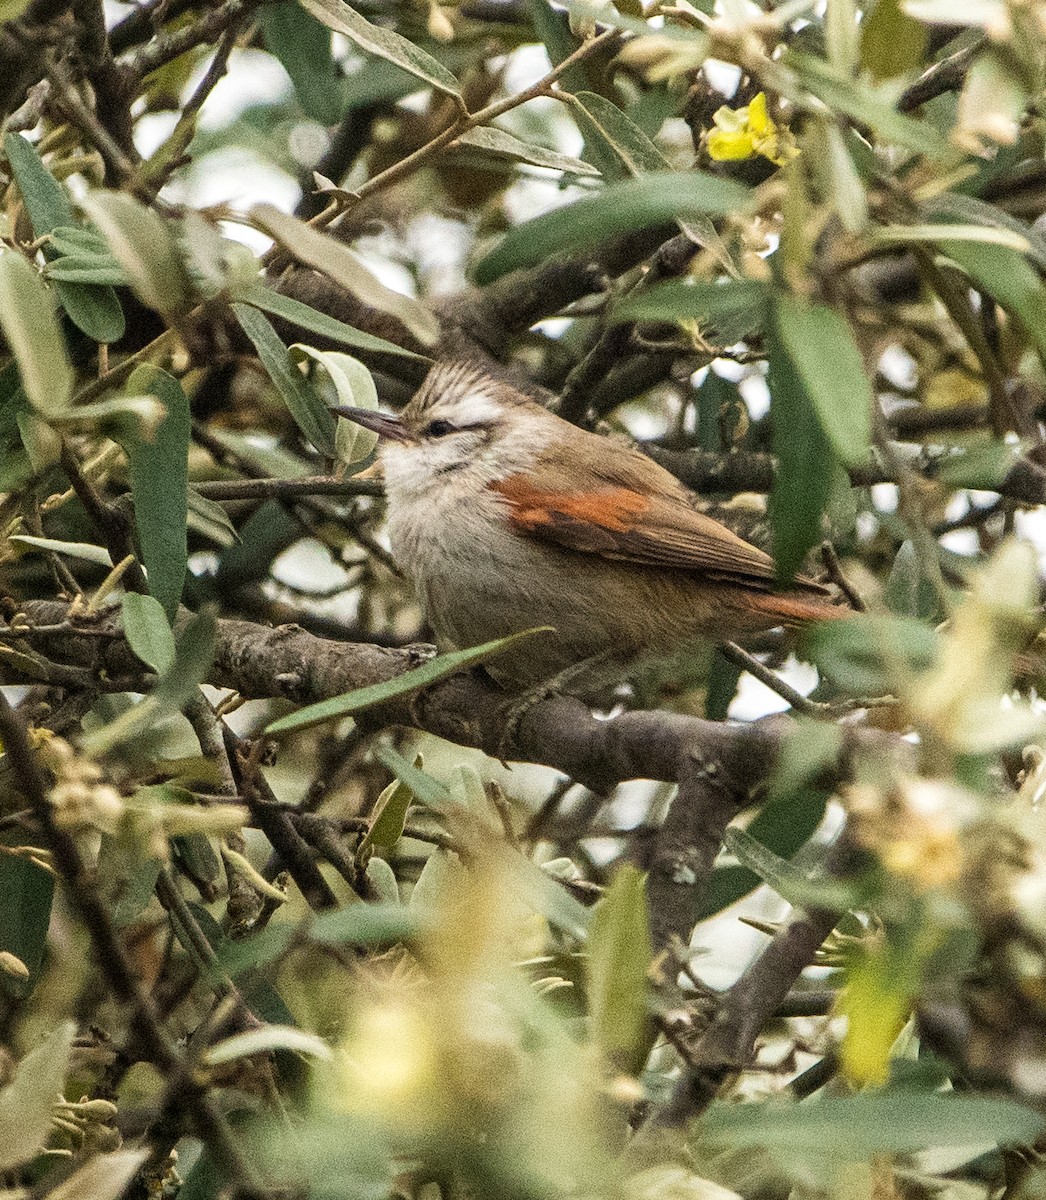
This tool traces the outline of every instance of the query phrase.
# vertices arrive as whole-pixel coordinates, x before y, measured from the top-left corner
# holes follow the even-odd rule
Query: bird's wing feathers
[[[772,559],[713,519],[691,508],[679,483],[667,474],[668,485],[661,479],[662,469],[645,458],[639,464],[626,452],[621,457],[621,469],[609,477],[606,458],[590,479],[564,478],[562,472],[539,461],[534,469],[509,477],[494,485],[508,503],[510,518],[518,532],[578,551],[592,553],[608,558],[701,573],[710,579],[770,590],[776,573]]]

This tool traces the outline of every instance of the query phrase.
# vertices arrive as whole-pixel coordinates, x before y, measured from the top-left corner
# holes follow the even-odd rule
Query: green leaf
[[[553,923],[578,938],[584,938],[590,922],[590,912],[556,880],[528,858],[512,850],[505,869],[511,872],[510,879],[523,900]],[[464,807],[463,802],[457,801],[443,784],[407,760],[390,746],[383,744],[376,749],[375,757],[390,769],[413,793],[416,799],[437,814],[442,814],[455,805]],[[437,850],[429,858],[421,879],[431,878],[452,856]],[[411,905],[422,898],[424,892],[419,893],[417,884],[411,898]]]
[[[724,838],[724,846],[749,870],[791,904],[803,907],[816,907],[844,913],[854,904],[854,891],[851,885],[835,878],[801,870],[757,840],[749,831],[738,828],[729,828]]]
[[[831,109],[873,129],[884,141],[902,146],[936,160],[951,161],[961,157],[941,131],[927,122],[916,120],[899,112],[894,103],[895,92],[887,90],[880,92],[864,83],[848,78],[823,60],[793,51],[786,54],[784,62],[795,70],[808,90]]]
[[[64,255],[50,261],[45,267],[43,273],[49,281],[91,286],[126,286],[129,281],[127,272],[118,263],[102,258],[73,257]]]
[[[0,949],[14,955],[25,965],[29,972],[28,979],[19,979],[5,972],[0,973],[0,984],[9,995],[19,998],[29,995],[37,983],[46,945],[54,891],[54,876],[22,856],[2,854],[0,858]]]
[[[783,1150],[823,1154],[834,1160],[855,1161],[880,1153],[895,1153],[942,1146],[960,1146],[990,1142],[1006,1146],[1032,1144],[1043,1130],[1044,1120],[1041,1113],[1008,1100],[899,1090],[867,1093],[845,1097],[821,1098],[800,1105],[776,1102],[714,1105],[700,1122],[700,1131],[711,1141],[735,1147],[753,1145]]]
[[[257,1054],[278,1050],[287,1050],[326,1060],[333,1058],[331,1048],[318,1036],[292,1026],[272,1024],[266,1024],[258,1028],[234,1035],[210,1046],[202,1057],[208,1066],[214,1066]]]
[[[161,865],[158,859],[150,858],[138,863],[124,880],[120,889],[118,899],[112,910],[112,919],[117,928],[123,928],[131,924],[141,916],[148,906],[152,898]],[[118,859],[124,858],[123,852],[118,848],[113,852]],[[104,862],[100,857],[99,870],[104,869]],[[106,841],[103,836],[102,846],[106,847]]]
[[[381,282],[353,251],[335,238],[315,230],[305,222],[268,204],[259,204],[251,208],[251,219],[297,260],[322,273],[349,291],[366,305],[393,317],[424,346],[434,346],[440,337],[440,326],[432,312],[418,301],[391,289]]]
[[[368,860],[365,873],[366,877],[372,888],[375,899],[384,903],[400,903],[399,887],[395,872],[386,860],[375,855]]]
[[[991,440],[970,447],[950,455],[934,464],[932,476],[939,481],[958,488],[997,490],[1010,471],[1022,456],[1021,447],[1001,441]]]
[[[429,54],[392,30],[372,24],[342,0],[301,0],[303,7],[325,25],[343,34],[361,49],[398,67],[436,90],[455,97],[460,97],[458,82],[446,68]]]
[[[985,291],[995,298],[1003,308],[1018,318],[1042,360],[1046,363],[1046,290],[1039,274],[1018,251],[999,246],[947,240],[943,226],[940,247]]]
[[[259,8],[255,18],[262,32],[266,47],[279,61],[289,75],[299,101],[306,115],[325,126],[333,125],[340,118],[342,107],[342,78],[333,57],[330,30],[297,3],[286,0],[282,3],[264,5]]]
[[[175,658],[170,668],[158,681],[152,692],[114,720],[85,736],[82,743],[87,754],[101,756],[115,746],[142,734],[158,721],[180,712],[187,702],[197,695],[199,686],[204,680],[213,661],[217,622],[211,612],[205,611],[194,616],[185,627],[177,640]]]
[[[36,149],[26,138],[16,133],[7,133],[4,138],[4,150],[27,211],[35,238],[41,238],[59,226],[73,226],[75,221],[72,207],[64,190],[43,163]]]
[[[55,291],[58,299],[72,322],[85,334],[94,341],[107,344],[119,341],[125,333],[126,324],[121,304],[113,288],[55,281]]]
[[[173,665],[175,654],[175,642],[168,619],[160,603],[153,596],[128,592],[122,597],[122,622],[125,636],[131,648],[138,658],[158,674],[163,674]]]
[[[265,734],[271,736],[305,728],[371,708],[430,685],[448,676],[493,658],[520,640],[548,631],[548,627],[539,627],[488,642],[478,646],[437,656],[421,666],[384,682],[355,690],[306,707],[277,720],[266,727]]]
[[[123,1149],[108,1153],[96,1154],[56,1186],[48,1190],[48,1200],[120,1200],[134,1177],[150,1158],[151,1153],[148,1148],[138,1149]]]
[[[607,1062],[616,1069],[636,1076],[641,1070],[652,1045],[652,1026],[648,1000],[648,972],[652,956],[645,875],[629,863],[617,869],[609,887],[594,908],[587,950],[588,1000],[593,1038]]]
[[[638,319],[666,321],[693,320],[719,328],[721,324],[733,330],[742,325],[748,333],[764,324],[773,292],[769,284],[754,280],[725,280],[721,282],[691,282],[671,281],[635,293],[611,309],[607,319],[613,323]]]
[[[424,362],[429,361],[417,354],[386,340],[356,329],[310,307],[302,302],[281,294],[261,285],[255,285],[238,291],[236,298],[298,327],[331,339],[355,349],[391,354]]]
[[[187,282],[172,230],[157,213],[126,193],[99,190],[90,193],[81,200],[81,207],[103,236],[113,255],[126,272],[132,289],[144,304],[163,314],[180,314],[190,302]]]
[[[747,827],[747,833],[785,860],[796,853],[810,840],[824,816],[827,799],[825,793],[809,790],[772,797]],[[701,899],[694,921],[703,921],[716,914],[755,889],[760,883],[760,876],[748,867],[731,864],[717,867],[705,895]]]
[[[402,835],[408,810],[413,796],[412,790],[397,778],[379,796],[370,819],[369,828],[360,843],[358,854],[362,854],[372,845],[388,849],[394,846]],[[413,765],[420,770],[423,762],[419,756]]]
[[[129,395],[152,394],[162,401],[167,411],[152,440],[137,439],[126,442],[137,531],[151,594],[158,600],[172,624],[180,601],[186,573],[187,553],[188,454],[191,429],[191,415],[189,403],[178,381],[158,367],[146,364],[135,369],[126,384]]]
[[[947,192],[928,200],[922,207],[938,223],[954,222],[961,225],[978,225],[986,228],[1010,231],[1020,242],[1015,241],[1014,248],[1019,249],[1042,268],[1046,270],[1046,236],[1033,226],[1013,216],[997,206],[986,202],[974,196],[953,192]]]
[[[885,592],[885,600],[890,610],[900,616],[916,617],[935,625],[943,616],[941,599],[933,582],[926,576],[914,545],[910,539],[906,539],[899,548],[890,573]]]
[[[51,1131],[52,1110],[56,1099],[62,1093],[75,1029],[73,1021],[63,1021],[43,1042],[28,1053],[19,1064],[15,1078],[0,1093],[0,1171],[8,1172],[34,1158],[42,1148]]]
[[[481,126],[463,133],[452,144],[452,148],[465,147],[480,151],[483,155],[501,161],[517,162],[539,167],[566,172],[581,176],[599,176],[600,171],[582,160],[522,141],[502,129],[492,126]]]
[[[553,7],[549,0],[529,0],[527,7],[535,33],[546,48],[550,62],[556,67],[578,49],[579,43],[570,30],[567,14]],[[589,86],[583,63],[576,63],[560,77],[560,82],[566,91],[577,94]]]
[[[571,106],[579,127],[585,138],[586,150],[596,163],[601,173],[609,180],[637,177],[648,172],[662,172],[669,169],[670,164],[644,132],[616,105],[604,97],[589,91],[580,91],[575,96],[575,104]]]
[[[0,327],[17,362],[27,398],[37,412],[47,418],[68,408],[73,388],[73,374],[57,314],[54,297],[32,265],[20,253],[3,248],[0,252]]]
[[[447,787],[420,767],[420,757],[414,763],[405,758],[387,743],[381,743],[375,751],[375,757],[392,772],[403,785],[409,789],[420,803],[439,814],[445,813],[454,802],[452,795]]]
[[[54,539],[37,537],[32,535],[10,535],[9,541],[18,545],[23,545],[35,549],[63,554],[110,569],[113,565],[109,551],[105,548],[94,544],[70,542]]]
[[[475,273],[478,284],[486,284],[513,270],[534,266],[551,255],[582,250],[620,234],[673,221],[709,215],[720,215],[745,209],[752,194],[739,184],[697,171],[683,173],[657,172],[608,186],[601,194],[565,205],[512,229],[495,249],[478,262]]]
[[[290,351],[276,333],[269,321],[257,309],[241,303],[233,303],[232,308],[241,326],[255,347],[260,359],[298,426],[320,453],[332,458],[335,453],[335,417],[302,373]]]
[[[817,667],[820,673],[852,695],[880,695],[890,693],[909,682],[918,673],[928,668],[937,658],[940,640],[934,629],[916,619],[856,614],[844,621],[826,621],[808,627],[803,636],[804,652]]]
[[[845,318],[826,305],[809,303],[791,294],[777,292],[774,303],[774,318],[777,329],[776,349],[788,355],[803,392],[838,460],[847,465],[859,465],[867,461],[870,451],[873,396],[861,353]]]
[[[836,469],[833,453],[793,362],[785,350],[772,323],[769,330],[770,358],[769,383],[770,387],[774,454],[778,460],[778,469],[769,503],[773,534],[774,555],[779,579],[790,579],[800,567],[807,553],[823,536],[821,520],[831,494],[833,473]]]
[[[301,941],[303,934],[311,941],[329,945],[351,944],[363,947],[387,945],[414,940],[426,925],[419,913],[401,904],[375,904],[353,903],[338,911],[324,914],[301,926],[289,923],[271,924],[261,931],[243,939],[224,942],[217,949],[218,967],[235,978],[250,969],[264,965],[278,958],[292,943]]]
[[[296,344],[290,348],[292,357],[313,359],[325,372],[334,388],[338,405],[355,407],[377,412],[379,405],[376,387],[368,369],[358,360],[342,352],[321,351],[302,344]],[[374,450],[378,441],[377,433],[343,417],[332,419],[333,433],[333,454],[341,462],[347,465],[366,459]],[[325,407],[326,416],[331,417],[329,410]]]

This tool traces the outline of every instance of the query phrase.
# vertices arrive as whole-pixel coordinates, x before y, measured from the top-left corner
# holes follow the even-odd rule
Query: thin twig
[[[226,2],[211,10],[198,20],[155,39],[136,54],[129,64],[140,79],[195,47],[214,41],[229,26],[237,24],[259,4],[260,0],[226,0]]]
[[[864,600],[842,571],[838,556],[832,543],[826,540],[822,544],[820,550],[822,560],[829,578],[843,593],[855,611],[860,612],[867,612],[867,606]]]
[[[491,104],[473,114],[461,117],[445,130],[420,148],[365,182],[354,192],[357,202],[400,181],[418,170],[433,157],[466,132],[486,124],[529,101],[541,97],[560,98],[552,86],[562,75],[597,50],[621,36],[619,29],[611,28],[581,45],[534,84],[510,97]],[[329,225],[335,227],[344,219],[341,212],[331,206],[310,223],[319,228]]]
[[[290,479],[267,478],[194,482],[192,486],[198,494],[214,501],[228,501],[262,499],[288,499],[311,496],[384,496],[384,487],[378,480],[353,477],[309,476]]]

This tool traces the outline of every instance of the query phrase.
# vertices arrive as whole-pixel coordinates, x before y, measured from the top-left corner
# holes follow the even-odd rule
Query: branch
[[[646,443],[641,448],[685,484],[698,493],[751,491],[768,493],[772,490],[776,473],[776,463],[771,455],[757,452],[733,451],[727,454],[702,450],[677,451]],[[1035,505],[1046,504],[1046,469],[1026,456],[1016,461],[1002,480],[989,490],[1013,500]],[[857,488],[897,481],[886,467],[873,462],[849,470],[850,483]],[[935,464],[929,462],[918,474],[931,481],[935,474]]]
[[[695,1048],[690,1052],[686,1066],[669,1101],[651,1120],[652,1129],[683,1126],[706,1110],[727,1079],[747,1066],[762,1028],[773,1017],[802,971],[811,964],[816,953],[839,919],[838,912],[814,910],[809,913],[799,913],[778,933],[757,960],[723,996],[717,1014]]]

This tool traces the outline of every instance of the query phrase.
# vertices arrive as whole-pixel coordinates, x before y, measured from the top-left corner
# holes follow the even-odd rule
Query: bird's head
[[[469,363],[437,364],[400,416],[344,407],[332,410],[378,433],[382,441],[380,453],[390,494],[399,487],[415,492],[425,491],[433,482],[452,475],[486,484],[526,467],[548,441],[547,423],[556,419],[529,398],[506,382]]]

